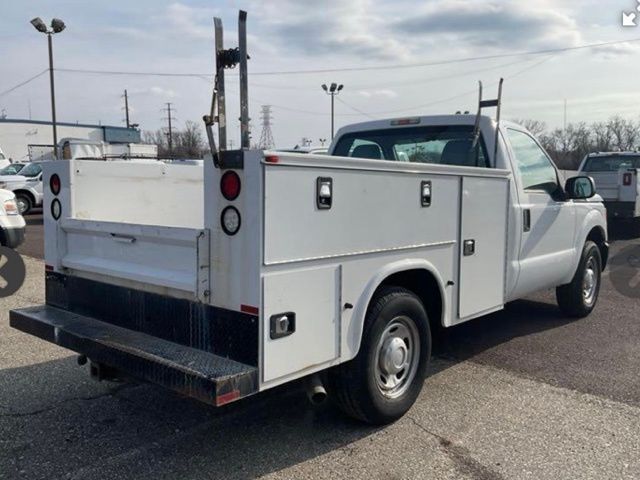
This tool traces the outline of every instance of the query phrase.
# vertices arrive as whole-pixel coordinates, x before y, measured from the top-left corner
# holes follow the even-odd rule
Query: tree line
[[[161,158],[202,158],[206,148],[203,135],[199,125],[195,122],[191,121],[186,121],[183,129],[177,129],[172,131],[172,147],[170,152],[169,145],[169,137],[167,129],[159,129],[155,131],[145,131],[141,134],[143,143],[154,144],[158,146],[158,156]]]
[[[614,116],[606,121],[589,123],[585,122],[569,123],[565,129],[561,128],[549,130],[544,122],[528,119],[514,120],[522,125],[535,135],[560,169],[576,170],[585,155],[592,152],[619,151],[629,151],[638,149],[640,145],[640,122],[623,118],[619,116]]]

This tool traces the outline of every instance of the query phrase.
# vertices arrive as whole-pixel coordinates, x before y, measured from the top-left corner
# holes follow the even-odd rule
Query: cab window
[[[508,129],[509,140],[516,159],[516,163],[521,179],[524,190],[535,191],[545,191],[551,194],[557,191],[559,187],[557,173],[552,162],[545,152],[538,144],[533,137],[523,132],[513,129]]]
[[[473,142],[473,126],[425,126],[415,127],[394,128],[348,133],[339,138],[332,155],[360,158],[388,160],[392,161],[480,167],[489,167],[488,158],[482,137],[477,142]]]
[[[27,165],[20,171],[20,175],[27,177],[35,177],[39,175],[42,171],[42,168],[40,164],[36,163],[32,163]]]

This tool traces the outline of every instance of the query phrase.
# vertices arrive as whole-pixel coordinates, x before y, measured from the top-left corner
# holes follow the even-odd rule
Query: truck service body
[[[386,423],[399,417],[412,405],[420,391],[431,351],[431,329],[455,325],[503,308],[506,303],[541,289],[557,287],[558,305],[571,316],[585,316],[594,308],[607,255],[605,210],[588,177],[570,178],[564,188],[559,184],[557,170],[534,138],[520,126],[479,115],[482,106],[499,106],[499,101],[481,101],[478,115],[448,115],[374,121],[341,128],[326,155],[249,150],[225,151],[224,106],[204,120],[208,128],[216,117],[220,130],[220,152],[208,132],[213,154],[200,169],[187,165],[115,160],[68,159],[45,164],[45,221],[46,305],[11,311],[11,326],[78,352],[91,360],[92,373],[100,379],[123,375],[152,382],[217,406],[299,378],[308,377],[315,391],[324,392],[324,383],[346,413],[371,423]],[[224,90],[219,65],[216,93]],[[184,208],[186,197],[203,208]],[[218,55],[219,64],[233,63],[225,55]],[[243,133],[249,120],[243,112]]]

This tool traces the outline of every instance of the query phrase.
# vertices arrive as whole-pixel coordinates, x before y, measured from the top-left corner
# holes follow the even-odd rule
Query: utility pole
[[[567,99],[564,99],[564,105],[563,124],[563,132],[566,132],[567,122]]]
[[[168,144],[168,148],[169,156],[172,157],[173,155],[173,137],[172,122],[176,119],[172,115],[172,103],[167,101],[165,110],[167,113],[167,117],[164,119],[167,120],[168,126],[167,134]]]
[[[128,93],[126,89],[124,91],[124,96],[123,94],[124,99],[125,107],[124,105],[125,112],[126,128],[130,128],[129,106],[128,103]]]
[[[261,110],[262,130],[259,142],[259,148],[264,150],[273,149],[275,145],[271,129],[271,122],[272,118],[271,113],[271,105],[262,105]]]

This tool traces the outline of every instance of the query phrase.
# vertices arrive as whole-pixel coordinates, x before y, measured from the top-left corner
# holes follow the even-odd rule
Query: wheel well
[[[23,194],[28,197],[31,200],[32,204],[35,204],[35,198],[33,194],[30,191],[26,190],[15,190],[14,193],[17,196],[21,194]]]
[[[602,270],[606,267],[608,256],[608,250],[606,244],[605,235],[603,229],[600,227],[594,227],[589,233],[586,239],[588,241],[593,241],[599,248],[603,265],[602,266]]]
[[[378,287],[377,292],[383,287],[396,286],[405,288],[416,294],[422,302],[426,310],[432,330],[440,328],[442,324],[443,301],[438,283],[434,275],[427,270],[423,269],[413,269],[395,273],[386,278]]]

